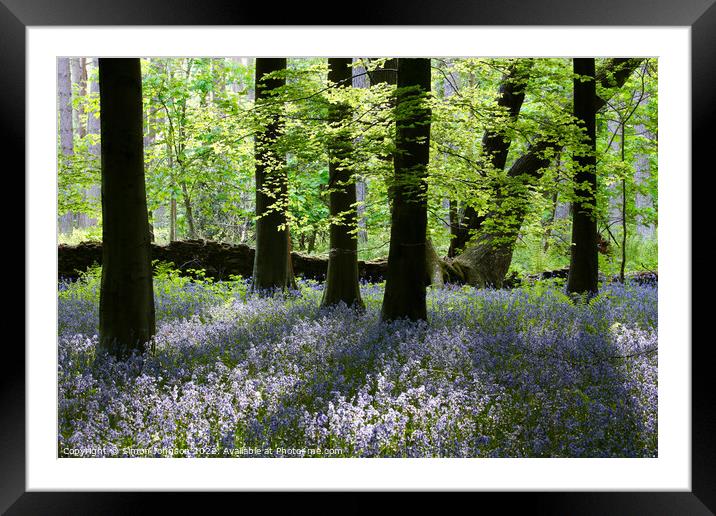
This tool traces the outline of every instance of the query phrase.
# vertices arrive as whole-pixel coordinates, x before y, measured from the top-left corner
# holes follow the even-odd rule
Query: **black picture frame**
[[[344,18],[360,25],[460,25],[691,26],[692,134],[692,169],[713,175],[713,158],[708,155],[713,147],[716,86],[716,0],[544,0],[528,2],[517,0],[493,0],[422,2],[399,1],[377,2],[372,0],[360,3],[360,9]],[[145,25],[344,25],[339,17],[320,19],[320,12],[339,13],[335,6],[324,9],[320,3],[267,3],[220,0],[175,3],[170,0],[63,0],[0,0],[0,113],[2,141],[9,153],[19,155],[20,161],[12,170],[24,167],[25,125],[25,28],[30,26]],[[679,492],[476,493],[479,498],[496,498],[501,504],[509,500],[510,509],[523,506],[538,514],[712,514],[716,511],[716,415],[708,337],[692,340],[692,491]],[[25,352],[8,338],[0,382],[2,425],[0,429],[0,510],[10,514],[140,514],[150,510],[146,493],[25,492]],[[187,510],[189,493],[154,493],[165,512]],[[270,504],[289,504],[293,507],[307,506],[309,493],[294,493],[287,497],[270,496]],[[367,507],[357,499],[364,495],[350,492],[340,502],[344,512]],[[215,507],[231,494],[192,493]],[[692,256],[692,271],[706,270],[710,264]],[[693,196],[709,194],[692,186],[693,206],[704,205]],[[409,503],[421,506],[424,496],[416,492]],[[702,306],[692,299],[692,314]],[[5,160],[4,171],[11,172]],[[692,235],[705,234],[692,229]],[[701,318],[692,316],[694,325]],[[684,171],[686,181],[690,171]],[[18,187],[24,190],[24,180]]]

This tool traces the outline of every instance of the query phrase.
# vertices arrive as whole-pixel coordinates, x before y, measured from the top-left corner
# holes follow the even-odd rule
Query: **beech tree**
[[[497,101],[497,107],[506,110],[510,120],[514,121],[519,115],[525,96],[525,89],[533,63],[533,59],[516,59],[511,62],[500,83]],[[482,139],[481,152],[487,159],[489,166],[495,170],[502,170],[505,166],[511,142],[511,138],[497,127],[486,130]],[[470,233],[478,230],[483,220],[472,206],[466,205],[461,222],[457,226],[456,237],[452,239],[448,255],[453,256],[463,249],[470,237]]]
[[[507,194],[496,198],[496,205],[485,216],[481,222],[476,234],[457,257],[447,263],[448,269],[452,275],[452,280],[478,286],[492,285],[496,287],[501,287],[510,264],[520,228],[529,209],[529,198],[525,195],[523,185],[539,180],[551,161],[553,155],[562,149],[560,142],[554,139],[538,139],[522,154],[515,160],[505,174],[511,182],[506,185]],[[596,73],[596,83],[603,89],[602,96],[597,96],[595,102],[595,111],[603,109],[608,99],[609,92],[622,86],[643,59],[639,58],[615,58],[607,60]]]
[[[352,88],[327,87],[328,61],[320,58],[287,60],[285,71],[261,72],[267,61],[231,58],[155,58],[142,61],[146,136],[145,169],[148,207],[158,243],[195,237],[260,248],[244,274],[249,277],[257,266],[254,284],[258,289],[291,287],[290,238],[298,252],[309,252],[312,274],[327,274],[330,250],[351,248],[330,244],[331,230],[350,233],[352,210],[334,207],[331,213],[331,194],[350,193],[340,175],[343,171],[356,181],[358,259],[383,261],[389,252],[395,172],[395,117],[397,62],[391,57],[371,57],[354,62]],[[428,216],[425,245],[426,277],[436,287],[446,282],[501,287],[508,269],[519,275],[566,267],[569,260],[571,219],[564,211],[573,189],[571,157],[580,146],[572,112],[572,59],[432,58],[431,149],[427,178]],[[598,224],[616,247],[634,246],[632,266],[652,267],[651,248],[642,253],[647,224],[656,225],[656,126],[647,121],[656,118],[657,75],[647,75],[644,88],[655,96],[641,104],[631,102],[640,85],[633,68],[656,67],[652,59],[596,59],[597,105],[613,102],[598,114],[597,155],[600,165]],[[93,204],[79,195],[99,180],[99,166],[92,165],[93,147],[99,148],[99,130],[95,139],[89,125],[99,122],[98,96],[92,95],[97,76],[93,59],[87,59],[86,90],[77,82],[72,94],[76,117],[73,155],[65,157],[58,137],[58,162],[72,164],[59,170],[58,221],[68,211],[100,218]],[[632,122],[626,125],[625,154],[619,165],[600,149],[615,133],[615,106],[637,105]],[[79,238],[99,240],[99,230],[60,235],[60,242],[75,243]],[[617,200],[628,210],[621,229],[611,224]],[[269,80],[255,102],[256,75],[279,80],[275,89]],[[340,159],[342,129],[350,138],[350,158]],[[268,236],[287,241],[270,251],[264,249]],[[347,120],[337,122],[338,105],[351,106]],[[74,76],[83,77],[81,60],[70,60]],[[259,288],[262,273],[283,276]],[[615,263],[609,255],[602,271],[610,274]],[[623,182],[621,199],[616,198],[615,180]],[[335,282],[328,278],[327,305]],[[77,133],[85,124],[89,130],[85,138]],[[536,239],[545,252],[534,253]]]
[[[277,149],[277,141],[281,134],[281,121],[279,103],[276,98],[281,87],[285,86],[286,58],[257,58],[255,76],[255,100],[259,118],[260,128],[255,136],[255,149],[256,217],[256,248],[254,264],[252,289],[259,292],[277,289],[284,290],[290,286],[293,279],[289,271],[289,233],[286,214],[287,200],[287,174],[285,156]]]
[[[391,320],[406,317],[412,320],[427,320],[426,293],[426,239],[427,217],[427,168],[429,159],[431,111],[426,98],[431,90],[431,61],[426,58],[398,58],[398,79],[395,110],[396,126],[396,147],[394,157],[394,179],[390,188],[392,203],[390,243],[386,284],[381,314],[382,320]]]
[[[322,307],[344,302],[349,306],[354,305],[363,306],[358,283],[356,189],[355,177],[350,163],[352,143],[350,134],[346,127],[350,113],[350,107],[344,102],[330,103],[328,118],[333,131],[329,135],[328,153],[329,162],[330,245],[326,280],[322,302]],[[338,88],[346,88],[351,86],[352,74],[352,58],[329,58],[328,83]]]
[[[590,295],[596,294],[598,289],[598,252],[597,241],[596,200],[597,184],[596,161],[596,93],[595,58],[574,58],[573,63],[574,77],[574,94],[573,98],[574,114],[581,128],[585,130],[585,145],[587,149],[577,154],[574,159],[576,170],[574,181],[575,200],[572,205],[572,233],[570,265],[566,291],[572,293],[586,293]]]
[[[145,189],[143,146],[142,82],[139,58],[101,58],[99,64],[102,199],[102,270],[99,313],[99,349],[120,358],[125,358],[134,351],[141,352],[155,333],[155,315],[153,293],[150,238]]]

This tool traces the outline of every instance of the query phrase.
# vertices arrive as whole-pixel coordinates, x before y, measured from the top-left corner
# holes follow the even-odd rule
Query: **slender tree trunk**
[[[624,284],[625,278],[626,253],[627,237],[627,183],[625,177],[622,181],[622,227],[622,241],[621,250],[622,252],[620,270],[620,281]],[[625,122],[622,120],[621,127],[621,162],[625,163]]]
[[[367,222],[365,214],[365,205],[367,198],[368,185],[366,177],[358,176],[356,179],[356,194],[357,206],[358,228],[358,241],[365,244],[368,240]],[[369,88],[370,82],[365,67],[361,65],[357,65],[353,67],[352,88]],[[353,63],[355,63],[357,59],[353,57]]]
[[[280,110],[273,103],[275,90],[284,86],[286,82],[285,77],[265,77],[272,72],[283,72],[286,68],[286,58],[256,58],[256,108],[264,119],[264,127],[256,134],[255,144],[256,167],[255,172],[256,194],[256,248],[253,275],[252,290],[261,292],[276,289],[285,290],[290,284],[288,261],[290,260],[286,212],[287,206],[287,175],[285,158],[275,147],[281,132]]]
[[[460,221],[458,207],[458,201],[450,199],[449,202],[449,225],[451,238],[448,253],[448,258],[453,258],[457,253],[456,243],[461,234]]]
[[[169,224],[169,242],[173,242],[177,240],[177,204],[175,194],[175,182],[173,169],[174,165],[173,154],[170,146],[167,142],[167,156],[170,181],[170,201]]]
[[[77,92],[77,97],[83,101],[86,94],[86,83],[87,79],[86,75],[85,58],[71,58],[71,71],[73,87],[73,91]],[[76,133],[79,138],[84,138],[86,131],[83,121],[84,110],[83,103],[79,102],[73,110],[73,125]]]
[[[189,239],[193,239],[197,238],[197,232],[196,234],[195,224],[192,206],[191,201],[187,187],[185,182],[182,181],[181,184],[182,194],[187,222],[188,236]]]
[[[73,165],[71,158],[73,154],[73,119],[72,96],[72,87],[70,65],[70,58],[57,58],[58,76],[58,95],[59,127],[60,145],[62,160],[60,164],[60,168],[69,168]],[[73,228],[73,222],[74,214],[69,211],[60,217],[59,225],[61,233],[70,233]]]
[[[143,113],[144,128],[143,141],[143,149],[145,151],[154,145],[156,134],[154,128],[153,120],[150,118],[150,114],[145,110]],[[155,215],[153,210],[148,210],[148,217],[150,232],[150,237],[151,243],[155,243],[154,218]],[[154,160],[150,161],[149,168],[154,168]]]
[[[428,58],[399,58],[398,63],[398,86],[396,108],[396,150],[394,158],[394,180],[390,188],[393,201],[391,221],[391,233],[386,284],[381,316],[386,321],[406,317],[412,320],[427,320],[426,293],[426,270],[427,187],[426,180],[429,157],[430,121],[431,113],[425,101],[425,94],[431,92],[431,64]]]
[[[87,113],[87,134],[100,135],[100,125],[101,113]],[[98,170],[100,166],[101,143],[97,137],[98,142],[89,146],[89,152],[92,157],[93,164]],[[94,201],[98,202],[101,195],[101,188],[98,183],[89,188],[88,193],[88,197]],[[92,96],[99,96],[99,83],[97,79],[89,82],[89,91]],[[98,224],[98,220],[93,218],[88,218],[88,226],[94,226]],[[94,58],[92,61],[94,69],[98,69],[98,59]],[[84,64],[87,65],[87,59]],[[86,72],[89,77],[89,72]]]
[[[544,156],[545,151],[558,152],[562,147],[553,141],[538,141],[533,145],[515,161],[507,173],[514,186],[506,197],[510,202],[499,201],[492,211],[486,214],[475,238],[465,246],[465,250],[450,263],[457,275],[450,280],[465,282],[478,287],[488,285],[500,287],[509,268],[515,243],[521,226],[528,211],[529,200],[524,191],[524,186],[541,178],[543,170],[550,165],[550,159]],[[642,58],[615,58],[607,61],[597,75],[597,82],[604,88],[621,87],[642,61]],[[595,109],[599,111],[605,106],[608,99],[597,97]],[[514,224],[504,225],[503,220],[512,220]]]
[[[363,306],[358,282],[357,237],[356,186],[353,171],[350,167],[352,150],[352,142],[347,128],[343,126],[349,121],[350,108],[346,103],[329,105],[329,120],[332,127],[336,132],[332,134],[328,148],[329,162],[330,232],[330,246],[325,286],[321,306],[335,305],[343,302],[349,306]],[[340,84],[344,88],[351,86],[352,58],[329,58],[328,82],[334,84]]]
[[[365,214],[365,204],[367,200],[367,192],[368,188],[366,178],[356,179],[356,192],[358,225],[358,240],[364,244],[368,242],[367,220]]]
[[[102,180],[103,254],[99,317],[100,349],[120,358],[126,357],[133,351],[142,351],[155,333],[155,316],[153,294],[150,238],[146,200],[143,153],[142,102],[142,85],[139,59],[111,59],[99,59],[100,75],[101,136],[102,140],[101,160]]]
[[[571,293],[587,293],[594,296],[598,290],[598,259],[596,205],[597,178],[596,171],[596,89],[595,58],[575,58],[573,62],[575,78],[574,83],[574,116],[586,130],[586,143],[590,147],[586,154],[580,153],[575,159],[577,170],[574,178],[576,199],[573,203],[573,215],[571,257],[566,290]]]
[[[292,250],[293,250],[291,233],[289,229],[288,234],[287,266],[286,264],[287,269],[288,287],[293,290],[298,290],[297,283],[295,277],[292,261]]]
[[[315,250],[315,246],[318,233],[318,231],[317,230],[313,230],[310,235],[309,237],[307,253],[310,254]]]
[[[555,190],[552,197],[552,200],[550,216],[548,223],[549,224],[545,232],[544,238],[543,249],[544,254],[548,251],[550,242],[552,228],[556,220],[556,216],[557,210],[559,193],[558,190]]]
[[[169,228],[169,241],[172,242],[177,241],[177,204],[176,199],[172,193],[170,201]]]
[[[74,116],[73,123],[76,135],[80,139],[84,138],[86,134],[86,125],[84,121],[84,103],[87,92],[87,85],[86,62],[85,58],[73,58],[71,62],[72,81],[74,86],[73,89],[79,101],[74,111]],[[76,224],[78,228],[86,228],[92,225],[89,216],[85,213],[77,213],[76,220]],[[91,197],[91,188],[82,193],[84,198]]]

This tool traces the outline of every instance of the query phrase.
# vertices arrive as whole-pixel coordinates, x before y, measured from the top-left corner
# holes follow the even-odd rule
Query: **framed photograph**
[[[677,5],[664,0],[650,3],[640,1],[599,5],[586,2],[534,2],[527,6],[485,5],[481,1],[467,7],[458,3],[419,6],[397,5],[365,8],[365,17],[353,26],[332,19],[318,21],[314,13],[290,6],[287,9],[245,7],[220,0],[179,8],[168,2],[112,4],[110,1],[93,4],[91,8],[73,0],[62,3],[61,7],[48,1],[4,0],[0,6],[0,42],[2,43],[2,118],[7,149],[24,157],[26,208],[26,348],[5,360],[18,366],[9,369],[2,382],[2,411],[5,424],[0,431],[3,470],[10,473],[0,480],[0,508],[9,514],[71,512],[140,512],[150,491],[351,491],[353,499],[373,491],[466,491],[480,496],[513,496],[516,491],[522,494],[510,499],[529,508],[538,502],[545,513],[598,513],[633,514],[635,512],[651,513],[710,514],[716,511],[713,389],[706,384],[709,360],[705,340],[692,339],[692,273],[698,273],[698,262],[692,260],[692,171],[698,162],[704,167],[712,136],[716,45],[712,42],[716,30],[716,8],[712,0],[688,0]],[[58,150],[62,145],[62,116],[79,117],[100,109],[98,74],[111,58],[141,58],[142,88],[152,88],[151,102],[155,105],[143,113],[145,129],[153,126],[149,136],[144,132],[144,148],[147,148],[147,138],[161,140],[156,159],[144,153],[142,167],[154,159],[152,180],[147,179],[146,188],[156,198],[176,190],[183,203],[190,197],[183,182],[170,188],[164,185],[178,161],[182,164],[214,152],[216,158],[205,158],[211,169],[220,168],[220,157],[233,153],[230,167],[241,167],[242,159],[251,163],[251,170],[270,155],[254,151],[253,142],[238,151],[227,150],[218,137],[210,136],[260,127],[279,142],[288,133],[300,145],[287,151],[305,157],[325,143],[330,161],[338,151],[334,141],[345,137],[356,148],[364,146],[363,155],[353,151],[375,169],[375,178],[384,173],[383,168],[398,171],[410,158],[380,159],[383,148],[367,145],[358,133],[325,132],[321,116],[329,117],[333,128],[340,127],[336,119],[341,113],[328,105],[391,105],[392,102],[410,102],[408,93],[391,97],[387,87],[358,91],[356,78],[363,74],[370,78],[371,86],[381,82],[377,74],[392,71],[391,64],[379,57],[397,58],[398,61],[427,63],[428,82],[442,74],[440,94],[448,107],[444,118],[462,116],[459,111],[466,105],[489,106],[512,93],[505,93],[517,80],[508,75],[520,73],[521,65],[537,70],[546,78],[541,82],[545,99],[563,77],[574,77],[574,114],[577,119],[579,73],[589,74],[589,62],[598,88],[621,86],[627,80],[619,77],[621,68],[607,70],[613,63],[639,71],[642,83],[633,87],[642,93],[638,99],[634,95],[620,97],[609,105],[611,116],[603,118],[599,129],[612,137],[608,145],[621,149],[624,162],[624,134],[627,126],[640,139],[629,152],[642,157],[653,149],[652,159],[659,165],[658,188],[654,178],[652,193],[644,193],[648,187],[635,183],[655,211],[658,202],[658,259],[661,274],[658,275],[658,289],[653,290],[653,296],[658,296],[658,332],[656,325],[657,301],[628,298],[627,302],[652,304],[651,308],[634,308],[638,316],[654,319],[653,328],[638,337],[640,345],[609,360],[625,360],[655,352],[658,333],[658,374],[656,356],[638,364],[640,382],[647,382],[650,394],[639,391],[635,396],[653,396],[652,401],[633,402],[642,411],[638,421],[622,421],[625,415],[636,414],[636,407],[622,413],[618,401],[608,407],[608,402],[570,387],[569,402],[586,406],[579,413],[587,421],[584,427],[594,431],[595,438],[571,442],[571,437],[549,434],[544,444],[535,445],[534,431],[528,446],[516,441],[512,448],[488,444],[492,438],[471,442],[468,452],[455,435],[447,431],[421,448],[416,442],[404,443],[399,453],[386,444],[355,446],[321,418],[348,421],[348,412],[362,408],[357,400],[360,396],[377,397],[383,388],[381,381],[390,383],[389,376],[378,374],[371,390],[352,392],[357,398],[350,399],[340,393],[326,391],[321,396],[331,396],[330,409],[316,408],[313,413],[309,407],[318,407],[314,399],[300,406],[301,431],[312,431],[323,448],[270,438],[267,442],[278,443],[279,449],[247,445],[238,447],[237,442],[259,443],[248,438],[242,441],[232,433],[232,443],[218,452],[196,452],[195,444],[204,442],[198,437],[182,437],[180,448],[172,437],[161,450],[175,449],[168,455],[155,447],[165,442],[157,435],[147,435],[143,442],[155,442],[151,451],[118,437],[110,451],[103,447],[100,453],[94,428],[102,424],[98,419],[81,427],[57,422],[59,417],[83,413],[83,409],[58,409],[58,395],[67,406],[105,399],[94,395],[91,387],[79,386],[87,377],[69,377],[66,371],[83,359],[82,317],[87,316],[62,312],[63,306],[58,307]],[[279,129],[272,129],[270,98],[261,100],[268,106],[265,117],[243,125],[223,125],[225,117],[246,115],[266,92],[246,85],[261,74],[302,98],[296,91],[309,91],[308,97],[317,97],[324,90],[313,84],[315,91],[304,85],[305,77],[315,72],[340,83],[332,64],[324,58],[346,57],[354,92],[306,109],[296,108]],[[202,223],[202,214],[192,218],[189,205],[180,206],[183,216],[177,219],[165,205],[146,205],[161,214],[150,220],[154,237],[174,242],[178,223],[185,239],[235,232],[231,238],[244,243],[241,218],[221,220],[227,224],[221,228],[198,228]],[[195,66],[190,104],[198,106],[192,117],[172,120],[177,96],[187,84],[171,83],[187,66]],[[396,142],[389,144],[396,156],[420,155],[421,137],[397,130]],[[230,278],[220,266],[199,274],[216,274],[202,285],[224,304],[217,304],[216,311],[227,306],[234,293],[219,292],[221,287],[212,282]],[[490,115],[503,126],[501,139],[514,133],[516,142],[521,137],[520,131],[535,131],[535,121],[528,120],[520,126],[500,112]],[[469,100],[472,74],[500,86],[500,95],[485,100],[477,90]],[[76,99],[73,110],[58,114],[58,95],[62,96],[58,67],[67,67],[66,97]],[[312,248],[318,232],[287,233],[293,251]],[[380,267],[388,267],[359,250],[351,251],[362,260],[358,275],[370,276],[369,266],[380,272],[374,274],[391,275]],[[301,323],[314,349],[321,339],[332,341],[336,335],[322,334],[297,314],[295,324]],[[73,159],[78,160],[81,152],[99,159],[98,138],[80,136],[80,148]],[[447,163],[470,162],[457,144],[441,147]],[[391,309],[366,295],[367,312],[391,321]],[[180,150],[176,131],[195,131],[193,151]],[[639,439],[622,442],[623,435],[609,432],[632,424],[640,428]],[[443,269],[441,282],[450,283],[461,274],[462,283],[478,286],[457,267],[458,272]],[[396,196],[377,216],[396,225]],[[493,397],[505,391],[486,382],[483,407],[487,413]],[[621,175],[616,152],[610,164],[621,183],[615,181],[614,191],[632,185]],[[327,242],[323,266],[330,269],[332,257],[338,254],[334,240]],[[205,87],[205,82],[219,80],[230,94],[225,98],[215,99],[214,85]],[[223,180],[198,166],[190,171],[193,176],[206,173],[205,184],[217,184]],[[133,388],[142,389],[145,396],[156,395],[152,382],[163,380],[148,375],[144,388],[137,383]],[[127,120],[120,109],[115,122],[102,127],[102,134],[109,134]],[[310,272],[295,271],[308,280],[325,303],[324,287],[317,284]],[[537,120],[550,103],[528,103],[529,113]],[[433,144],[438,136],[450,140],[449,123],[433,128]],[[325,199],[334,193],[327,185],[305,183],[304,192],[325,190]],[[220,105],[222,110],[215,119],[201,115],[207,104]],[[449,253],[450,223],[439,230],[448,235],[440,244],[439,254]],[[342,169],[334,165],[310,173],[325,174],[327,183]],[[619,247],[619,241],[606,226],[604,247]],[[186,330],[186,336],[172,336],[190,341],[204,329],[200,324]],[[295,227],[314,227],[310,214],[290,222]],[[578,138],[567,131],[550,137],[559,141],[575,138],[572,148],[579,148]],[[643,105],[644,117],[628,126],[627,119],[637,108]],[[642,222],[652,215],[642,204],[632,208]],[[256,251],[258,253],[258,220],[246,215],[243,231],[256,223]],[[594,413],[604,409],[608,429],[594,428],[599,419]],[[195,396],[221,396],[219,381],[210,394],[198,387]],[[185,400],[194,379],[190,373],[180,387]],[[521,412],[499,429],[520,427]],[[384,256],[399,238],[386,233]],[[274,387],[263,385],[251,395],[270,396]],[[521,149],[526,154],[537,144],[527,136]],[[103,167],[110,167],[110,149],[102,149]],[[407,131],[416,131],[423,122],[411,117]],[[474,131],[489,134],[487,122],[476,123]],[[563,166],[577,175],[585,162]],[[622,336],[620,323],[615,323],[605,331]],[[241,377],[242,385],[258,385],[258,378]],[[293,315],[279,309],[271,317],[290,319]],[[502,382],[513,382],[515,371],[503,373]],[[323,357],[338,368],[345,365],[333,356]],[[382,123],[379,117],[366,124],[374,131]],[[573,60],[587,66],[586,72],[571,68]],[[459,181],[459,173],[447,168],[446,177]],[[452,105],[447,97],[456,93],[465,97]],[[447,219],[452,207],[446,204],[438,207]],[[327,217],[336,216],[329,201],[325,200]],[[422,396],[417,383],[406,395]],[[399,306],[395,317],[413,317]],[[373,428],[373,434],[389,426],[387,420]],[[259,70],[258,59],[263,67],[277,65],[284,61],[281,68]],[[294,268],[317,267],[294,260]],[[552,222],[559,217],[555,194]],[[340,385],[338,374],[323,381]],[[267,431],[245,428],[245,436]],[[614,143],[621,122],[621,147]],[[567,188],[558,191],[566,197],[577,194]],[[85,193],[66,202],[83,203]],[[284,58],[294,59],[293,76]],[[540,154],[539,159],[555,160],[554,154]],[[182,436],[199,435],[199,430],[186,430]],[[416,77],[419,71],[408,69],[404,76]],[[120,165],[127,152],[114,155]],[[302,367],[298,354],[288,360],[297,360],[296,370]],[[435,373],[437,362],[423,366]],[[167,269],[163,272],[168,279],[177,271]],[[193,265],[180,264],[184,275]],[[85,77],[83,85],[68,78]],[[621,246],[626,248],[626,222]],[[73,393],[84,389],[85,394],[75,399]],[[94,80],[97,84],[94,98],[90,90]],[[247,176],[247,184],[253,185],[253,172]],[[555,314],[546,316],[552,323],[559,319]],[[60,350],[57,349],[58,331],[62,336]],[[412,430],[412,440],[424,429]],[[404,362],[404,375],[413,374]],[[251,101],[242,106],[241,94]],[[395,195],[391,185],[384,195]],[[537,407],[531,401],[519,407]],[[555,169],[560,170],[561,161],[558,155]],[[226,201],[241,204],[240,197]],[[103,77],[113,77],[106,67]],[[230,353],[221,355],[230,364]],[[355,56],[373,56],[379,59],[357,58]],[[287,504],[295,503],[294,498],[286,497]],[[255,289],[257,280],[245,288]],[[72,328],[79,328],[73,341]],[[300,197],[306,205],[314,201]],[[426,355],[416,354],[418,363]],[[176,264],[180,258],[165,259]],[[400,151],[401,140],[408,147]],[[168,354],[159,360],[173,360]],[[551,452],[540,453],[545,445]],[[367,110],[364,117],[376,116]],[[545,362],[544,373],[552,366]],[[225,228],[237,221],[233,230]],[[161,339],[156,340],[161,355]],[[279,345],[272,353],[282,353]],[[446,368],[453,367],[445,357]],[[626,201],[622,218],[626,220]],[[239,275],[249,276],[242,268]],[[177,202],[172,198],[174,214]],[[373,195],[372,184],[366,189]],[[361,198],[369,206],[369,198]],[[514,357],[522,357],[525,349]],[[341,371],[350,376],[350,369]],[[421,249],[426,247],[424,236]],[[188,129],[183,124],[194,124]]]

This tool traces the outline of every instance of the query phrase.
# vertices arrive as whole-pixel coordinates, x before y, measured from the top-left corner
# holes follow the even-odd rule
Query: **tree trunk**
[[[398,59],[394,58],[385,60],[383,65],[368,73],[370,85],[384,84],[395,85],[397,84],[397,77]],[[392,152],[383,154],[382,152],[379,156],[381,160],[385,163],[387,171],[394,167],[394,156]],[[390,107],[394,107],[394,104],[391,98]],[[390,199],[388,201],[390,204]]]
[[[62,162],[58,164],[60,169],[69,169],[72,165],[71,157],[73,154],[73,119],[72,96],[72,87],[70,65],[70,58],[57,58],[58,76],[58,99],[59,121],[60,148],[62,157]],[[61,233],[71,233],[73,226],[73,213],[69,211],[60,217],[59,225]]]
[[[546,254],[549,248],[552,229],[555,223],[556,219],[557,209],[559,202],[559,194],[558,190],[555,190],[552,197],[552,201],[550,210],[550,216],[548,221],[548,225],[544,234],[543,251]]]
[[[371,85],[376,85],[382,83],[394,85],[397,84],[398,78],[398,59],[394,58],[390,58],[385,60],[382,66],[376,68],[368,74]]]
[[[287,255],[287,268],[288,288],[294,290],[298,290],[297,282],[296,282],[292,258],[292,250],[293,252],[292,239],[290,230],[288,230]]]
[[[133,351],[141,352],[155,333],[155,315],[153,295],[150,237],[146,199],[143,154],[142,101],[141,67],[139,59],[99,59],[100,75],[101,140],[103,239],[102,271],[99,315],[100,349],[119,358],[125,358]]]
[[[173,154],[168,141],[166,145],[167,149],[167,158],[170,181],[170,199],[169,222],[169,242],[177,241],[177,205],[175,193],[175,184],[173,168],[174,166]]]
[[[193,213],[191,201],[188,190],[184,181],[182,181],[181,184],[182,194],[187,222],[188,236],[189,239],[193,239],[197,238]]]
[[[365,204],[367,200],[367,190],[368,188],[366,179],[356,179],[356,192],[358,225],[358,240],[364,244],[368,242],[367,220],[365,214]]]
[[[73,85],[76,85],[77,97],[83,101],[86,94],[87,81],[85,59],[83,58],[73,58],[71,61],[71,72]],[[84,114],[83,102],[79,102],[73,112],[73,122],[74,128],[79,138],[83,138],[87,132],[83,122]]]
[[[307,253],[310,254],[315,250],[316,239],[317,237],[318,231],[314,229],[311,233],[309,237],[309,239]]]
[[[497,104],[500,109],[507,111],[510,121],[514,122],[518,117],[524,100],[525,90],[534,61],[530,59],[516,59],[511,64],[501,81],[498,93]],[[499,172],[504,169],[512,140],[499,130],[490,129],[485,131],[482,141],[481,150],[482,155],[486,157],[492,169]],[[480,229],[484,217],[479,216],[473,207],[467,204],[460,225],[452,242],[453,251],[456,255],[458,249],[463,249],[474,233]],[[485,176],[489,177],[490,171],[486,171]]]
[[[169,241],[172,242],[177,241],[177,203],[173,193],[170,200],[170,211],[169,218],[170,216],[169,225]]]
[[[264,121],[263,128],[256,134],[255,144],[256,167],[255,172],[256,194],[256,249],[253,276],[252,290],[260,292],[277,289],[284,290],[289,286],[291,281],[289,277],[288,232],[286,213],[287,198],[287,174],[284,157],[275,147],[281,132],[280,110],[273,104],[276,91],[287,83],[285,77],[265,78],[268,73],[285,71],[286,67],[286,58],[256,58],[256,107]]]
[[[349,306],[364,306],[361,298],[358,280],[357,239],[356,189],[354,174],[350,167],[352,151],[352,144],[348,128],[343,125],[350,121],[350,106],[343,103],[329,105],[329,122],[336,132],[332,134],[328,144],[329,170],[330,236],[328,265],[325,286],[321,306],[330,306],[343,302]],[[329,58],[328,84],[338,84],[343,88],[350,87],[352,74],[351,58]]]
[[[451,258],[455,257],[457,253],[457,249],[456,244],[461,234],[461,227],[457,200],[449,200],[449,226],[451,238],[448,253],[448,257]]]
[[[358,240],[362,243],[367,243],[368,239],[367,222],[365,214],[365,204],[367,200],[367,192],[368,186],[366,178],[360,176],[356,178],[356,197],[357,203],[358,231]],[[370,82],[365,67],[361,65],[357,65],[353,67],[352,88],[369,88]],[[355,64],[357,59],[353,57],[353,63]]]
[[[627,182],[625,178],[622,181],[622,232],[623,230],[622,236],[620,274],[620,280],[623,284],[625,280],[625,269],[627,257],[626,253],[627,237]],[[625,163],[625,121],[621,121],[621,143],[620,147],[621,155],[621,162]]]
[[[95,114],[87,113],[87,134],[100,135],[100,123],[101,113],[97,112]],[[89,145],[89,150],[96,168],[100,168],[101,142]],[[89,188],[87,192],[88,198],[98,201],[101,195],[101,186],[98,184]],[[99,84],[98,80],[94,80],[89,83],[90,95],[99,96]],[[96,226],[99,220],[92,218],[88,218],[88,226]],[[98,69],[98,58],[92,60],[95,69]],[[85,60],[86,69],[87,71],[87,60]]]
[[[429,58],[399,58],[398,63],[398,90],[396,96],[396,150],[394,158],[394,173],[393,184],[389,186],[392,200],[391,233],[386,284],[381,314],[382,320],[392,320],[406,317],[412,320],[427,320],[425,275],[426,270],[427,186],[426,180],[429,155],[430,122],[431,112],[425,101],[425,94],[431,92],[431,63]]]
[[[478,287],[485,286],[481,279],[488,278],[490,284],[500,287],[509,268],[515,243],[521,226],[528,209],[528,198],[522,188],[515,188],[510,195],[510,202],[515,205],[507,208],[502,201],[484,217],[476,238],[466,245],[465,250],[450,263],[458,274],[453,281],[465,282]],[[539,180],[543,171],[550,163],[550,159],[543,155],[546,151],[559,152],[562,147],[553,141],[538,141],[514,162],[507,174],[508,178],[513,179],[517,186]],[[607,60],[597,74],[597,83],[604,88],[620,88],[641,62],[642,58],[616,58]],[[595,110],[599,112],[606,104],[607,98],[596,97]],[[502,221],[508,219],[513,222],[507,228]]]
[[[449,267],[444,261],[440,259],[430,238],[427,238],[425,247],[426,251],[425,255],[426,263],[426,277],[425,279],[426,285],[432,285],[435,287],[443,287],[446,282],[450,279]]]
[[[87,83],[86,62],[85,58],[73,58],[71,62],[72,81],[76,88],[77,96],[79,100],[77,106],[74,110],[74,116],[73,125],[78,138],[83,139],[87,133],[84,118],[84,103],[87,92]],[[77,228],[86,228],[93,224],[87,213],[78,213],[76,218]],[[85,199],[92,196],[91,188],[82,193]]]
[[[574,190],[576,197],[573,203],[573,214],[571,255],[567,287],[567,292],[594,295],[598,290],[598,259],[596,205],[597,184],[596,163],[596,79],[594,58],[574,58],[573,63],[575,77],[574,82],[574,115],[578,122],[586,131],[586,144],[590,148],[585,152],[581,152],[575,157],[576,173],[574,179]]]

